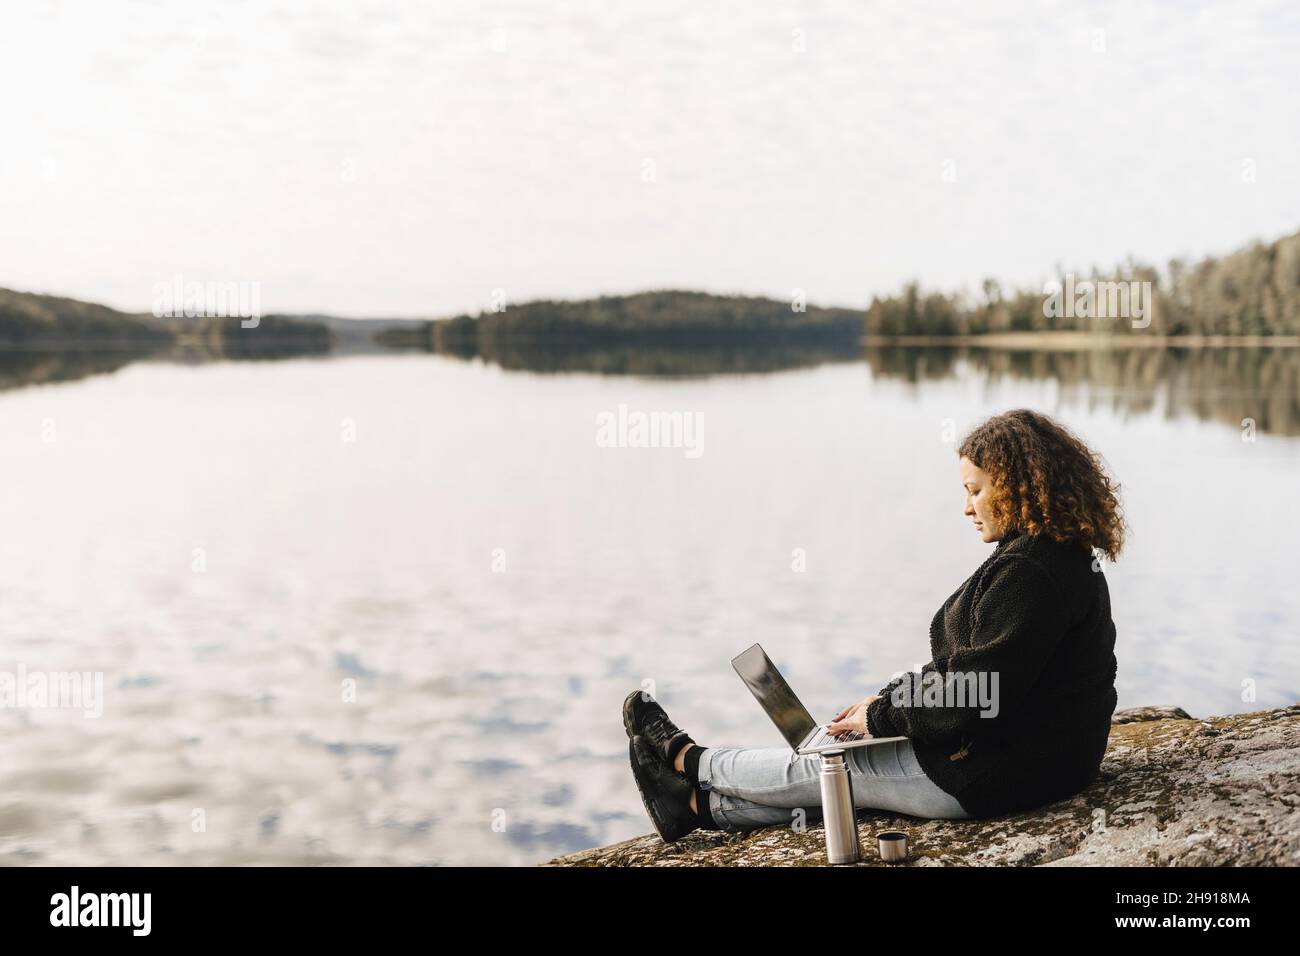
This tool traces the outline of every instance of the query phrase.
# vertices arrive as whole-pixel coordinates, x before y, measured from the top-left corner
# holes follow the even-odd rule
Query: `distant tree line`
[[[1150,324],[1142,329],[1121,318],[1047,313],[1044,307],[1048,294],[1044,289],[1004,290],[996,279],[986,279],[976,296],[925,291],[915,282],[907,284],[898,295],[875,298],[866,313],[865,331],[873,335],[950,335],[1059,330],[1109,332],[1117,334],[1216,335],[1300,335],[1300,237],[1299,233],[1268,243],[1259,242],[1221,258],[1209,257],[1193,264],[1175,258],[1164,271],[1131,260],[1107,273],[1097,269],[1074,276],[1073,282],[1148,282],[1151,292]],[[1065,288],[1068,276],[1062,275],[1056,281]]]
[[[875,298],[866,310],[821,307],[764,298],[668,290],[574,301],[534,301],[428,323],[405,322],[378,327],[377,342],[394,347],[412,347],[495,360],[511,366],[566,367],[571,363],[554,359],[563,352],[575,356],[576,366],[620,364],[619,349],[714,353],[712,361],[733,364],[726,350],[779,350],[831,357],[860,353],[861,334],[938,336],[1059,330],[1091,330],[1121,334],[1300,335],[1300,237],[1299,233],[1268,243],[1258,242],[1225,256],[1190,263],[1176,258],[1163,271],[1131,260],[1107,273],[1097,269],[1071,280],[1151,283],[1150,325],[1136,329],[1128,319],[1080,314],[1048,314],[1044,289],[1006,289],[995,279],[986,280],[977,294],[946,294],[909,283],[896,295]],[[327,317],[264,315],[255,327],[245,327],[238,317],[155,318],[70,299],[0,289],[0,350],[163,350],[177,348],[212,355],[247,358],[320,353],[330,351],[344,322]]]
[[[95,352],[122,351],[145,354],[175,348],[217,357],[250,358],[319,353],[331,349],[332,334],[325,324],[277,315],[262,316],[247,328],[240,317],[209,316],[158,318],[151,315],[124,313],[106,306],[67,298],[0,289],[0,351],[16,352],[39,351]]]
[[[165,330],[105,306],[59,297],[30,294],[0,288],[0,349],[14,350],[83,348],[89,350],[119,348],[132,349],[151,348],[167,344],[172,338]]]

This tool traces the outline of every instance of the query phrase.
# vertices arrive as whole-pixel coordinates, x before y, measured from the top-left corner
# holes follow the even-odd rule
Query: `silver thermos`
[[[856,810],[853,797],[851,777],[846,763],[844,751],[830,751],[821,753],[821,768],[820,779],[823,821],[826,841],[827,861],[831,866],[858,862],[862,857],[856,822]]]

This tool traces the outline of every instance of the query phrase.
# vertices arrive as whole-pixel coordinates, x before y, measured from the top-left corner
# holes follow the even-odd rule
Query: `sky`
[[[1282,2],[803,2],[687,0],[565,2],[299,2],[88,2],[27,3],[6,8],[0,39],[0,287],[62,294],[147,312],[161,282],[256,282],[263,310],[364,316],[438,316],[491,309],[494,303],[678,288],[790,298],[798,291],[812,304],[860,307],[913,279],[942,290],[976,289],[985,276],[1037,289],[1058,270],[1218,254],[1300,230],[1299,6]]]

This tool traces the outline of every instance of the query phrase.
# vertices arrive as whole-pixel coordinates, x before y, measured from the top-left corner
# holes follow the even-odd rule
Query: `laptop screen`
[[[732,660],[733,667],[786,739],[792,748],[797,748],[814,728],[815,722],[760,646],[755,644]]]

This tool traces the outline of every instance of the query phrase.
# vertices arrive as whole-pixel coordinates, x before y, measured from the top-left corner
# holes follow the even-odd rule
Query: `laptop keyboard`
[[[829,734],[823,729],[819,733],[818,737],[814,738],[807,746],[819,746],[831,743],[841,743],[863,739],[868,735],[858,732],[845,732],[836,737]]]

